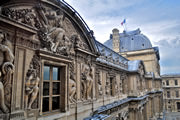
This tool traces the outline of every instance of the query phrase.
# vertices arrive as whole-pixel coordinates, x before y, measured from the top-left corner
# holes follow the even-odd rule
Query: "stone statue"
[[[9,109],[5,103],[5,90],[7,89],[5,89],[11,79],[11,76],[14,71],[14,67],[13,63],[14,59],[14,56],[8,45],[8,40],[7,42],[6,37],[4,33],[0,31],[0,68],[1,66],[0,75],[0,110],[1,108],[2,112],[7,113],[9,112]]]
[[[128,91],[128,86],[127,79],[127,75],[124,73],[122,73],[120,78],[122,82],[122,83],[121,87],[122,85],[123,94],[126,94]]]
[[[98,81],[98,87],[99,95],[101,96],[103,94],[102,87],[102,83],[100,79]]]
[[[88,56],[87,59],[86,64],[83,65],[82,71],[83,71],[81,75],[82,75],[82,89],[83,87],[82,92],[82,97],[86,99],[91,99],[92,92],[93,78],[93,73],[92,66],[90,62],[90,56]]]
[[[105,91],[106,95],[109,95],[110,93],[110,84],[107,80],[106,82]]]
[[[31,109],[33,103],[36,99],[39,91],[39,87],[38,87],[40,80],[39,76],[38,78],[39,69],[37,61],[35,66],[31,61],[30,66],[30,67],[28,71],[26,76],[25,91],[26,95],[25,93],[25,108],[27,109]],[[33,61],[35,58],[34,56],[34,58]]]
[[[70,74],[69,87],[69,99],[71,103],[77,102],[76,101],[76,84],[74,76],[74,71],[73,73],[74,68],[72,64],[70,67],[71,71],[70,69]]]
[[[100,78],[100,75],[99,71],[95,74],[97,74],[96,78],[97,76],[98,89],[99,96],[101,96],[103,93],[102,86],[102,82]]]

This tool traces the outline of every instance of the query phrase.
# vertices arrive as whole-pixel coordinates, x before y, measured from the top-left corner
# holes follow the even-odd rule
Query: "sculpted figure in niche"
[[[115,90],[115,94],[119,93],[118,92],[118,85],[116,79],[114,85]]]
[[[34,63],[30,63],[30,67],[28,71],[26,76],[25,91],[26,95],[25,93],[25,108],[27,109],[31,109],[33,103],[36,99],[39,91],[39,87],[38,87],[40,79],[39,80],[38,74],[39,66],[37,62],[36,61],[37,65],[33,65],[36,63],[32,64]]]
[[[92,66],[90,62],[90,56],[88,56],[87,59],[86,64],[83,65],[82,72],[83,70],[82,75],[82,89],[83,87],[82,91],[82,95],[83,99],[91,99],[92,93],[93,78],[93,73]]]
[[[106,95],[109,95],[110,93],[110,81],[109,83],[110,79],[109,75],[107,75],[106,80],[105,91]]]
[[[98,80],[98,87],[99,95],[101,96],[103,94],[102,87],[102,82],[99,78]]]
[[[96,77],[97,81],[98,85],[97,83],[98,87],[97,85],[98,89],[98,92],[100,97],[103,93],[102,88],[102,82],[100,77],[100,73],[97,69]]]
[[[11,79],[11,76],[14,71],[14,67],[13,63],[14,59],[14,56],[12,52],[9,47],[10,43],[8,43],[7,39],[6,41],[6,37],[4,33],[0,31],[0,68],[1,66],[0,73],[0,108],[2,112],[7,113],[9,112],[9,109],[5,103],[5,90],[9,88],[5,87],[7,86]]]
[[[74,68],[73,65],[70,65],[73,67],[69,68],[71,69],[70,74],[69,87],[69,99],[71,103],[77,102],[76,101],[76,84],[74,76],[74,71],[73,73]]]
[[[127,76],[125,73],[122,73],[120,78],[122,81],[122,85],[120,85],[124,88],[122,88],[123,92],[123,94],[126,94],[128,89]]]

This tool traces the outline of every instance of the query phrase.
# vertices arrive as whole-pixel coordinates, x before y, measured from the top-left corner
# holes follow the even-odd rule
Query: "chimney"
[[[120,39],[119,30],[116,28],[115,27],[112,31],[113,34],[112,35],[113,46],[113,50],[118,53],[120,52]]]

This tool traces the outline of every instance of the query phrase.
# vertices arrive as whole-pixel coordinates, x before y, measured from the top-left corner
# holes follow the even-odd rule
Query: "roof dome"
[[[152,48],[152,45],[150,41],[145,35],[141,34],[141,32],[139,28],[133,31],[124,31],[123,33],[119,33],[120,37],[120,52],[132,51],[145,49]],[[110,40],[108,40],[103,44],[110,48],[112,49],[112,33],[110,36]]]
[[[120,33],[120,52],[132,51],[137,50],[152,48],[152,45],[150,41],[145,35],[141,34],[141,33],[140,29],[138,29],[136,30],[127,32],[125,31],[122,33]]]

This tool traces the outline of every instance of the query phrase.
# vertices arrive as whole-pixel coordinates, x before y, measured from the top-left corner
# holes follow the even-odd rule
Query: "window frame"
[[[40,94],[40,115],[47,116],[45,115],[60,113],[65,112],[67,109],[67,96],[66,98],[67,92],[67,72],[68,64],[63,63],[61,62],[57,62],[45,60],[43,59],[41,63],[42,64],[41,67],[42,65],[41,70],[41,83],[40,87],[41,85]],[[60,68],[62,72],[60,72],[60,78],[61,76],[60,81],[61,79],[60,88],[60,101],[59,105],[60,103],[59,109],[56,110],[51,110],[50,112],[50,106],[51,108],[52,109],[52,103],[51,106],[49,104],[49,111],[45,112],[43,112],[43,96],[44,98],[43,91],[44,75],[44,66],[52,66]],[[50,88],[49,89],[50,91]]]
[[[42,107],[42,112],[45,113],[56,111],[59,111],[60,109],[60,105],[59,107],[58,109],[53,110],[53,97],[59,97],[59,104],[60,104],[61,98],[60,90],[61,88],[61,81],[60,74],[61,74],[59,70],[62,68],[57,66],[51,65],[47,65],[45,64],[43,68],[43,73],[44,75],[44,70],[45,66],[48,66],[49,68],[49,80],[45,80],[43,75],[43,87],[45,82],[48,83],[49,83],[49,95],[44,95],[43,93],[42,99],[47,98],[49,98],[49,111],[45,112],[43,112],[43,108]],[[55,83],[59,83],[59,94],[54,94],[53,91],[53,84]],[[53,77],[53,68],[58,68],[58,77],[59,75],[58,80],[54,80]],[[43,90],[44,92],[44,87],[42,88]]]
[[[174,83],[177,87],[178,83],[178,80],[175,79],[174,82]]]
[[[169,80],[166,80],[166,86],[169,86]]]
[[[175,91],[176,97],[177,98],[179,98],[179,91],[177,90]]]
[[[167,91],[167,98],[171,98],[171,94],[170,91]]]

